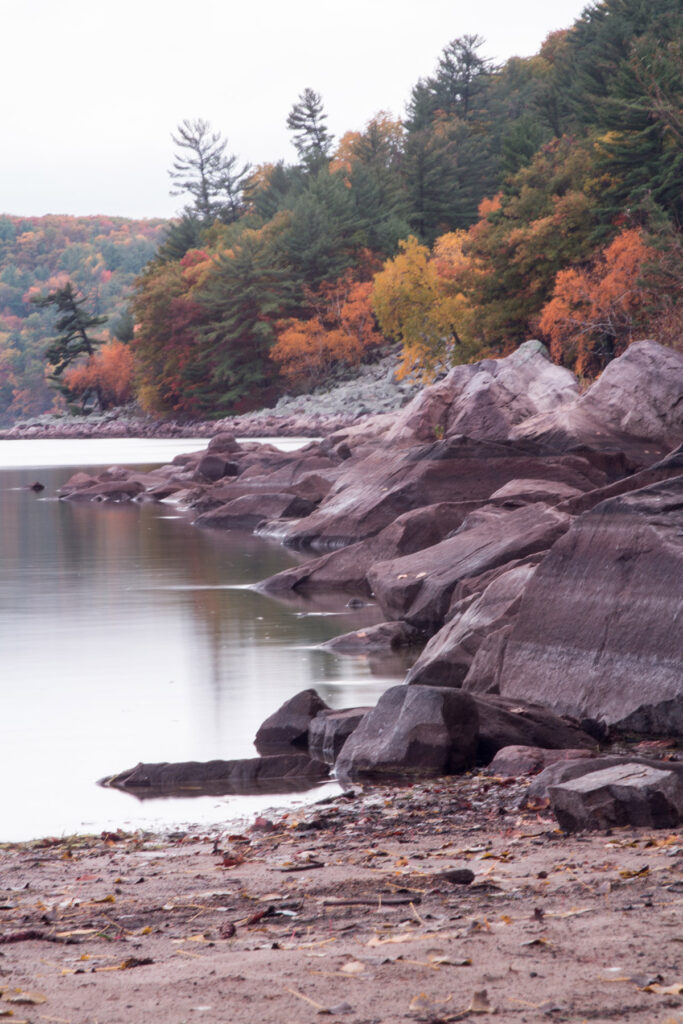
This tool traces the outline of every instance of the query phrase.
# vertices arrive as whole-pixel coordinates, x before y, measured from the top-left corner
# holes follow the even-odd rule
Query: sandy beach
[[[683,1021],[683,835],[629,828],[566,837],[545,808],[519,810],[527,782],[475,773],[406,785],[360,788],[295,813],[274,812],[246,823],[236,832],[195,830],[163,836],[118,833],[2,845],[0,856],[0,1014],[12,1021],[88,1024],[212,1022],[301,1024],[322,1018],[353,1024],[396,1024],[403,1021],[440,1022],[493,1017],[500,1021],[607,1021],[678,1024]]]

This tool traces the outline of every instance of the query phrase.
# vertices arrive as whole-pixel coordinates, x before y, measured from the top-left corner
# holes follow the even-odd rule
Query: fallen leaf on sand
[[[323,1007],[317,1011],[319,1015],[341,1015],[353,1012],[353,1007],[347,1002],[342,1002],[342,1003],[329,1007]]]
[[[365,965],[359,961],[351,961],[341,966],[340,971],[341,973],[349,975],[356,975],[365,972]]]
[[[16,1004],[40,1005],[46,1003],[48,998],[38,993],[24,992],[16,989],[14,994],[4,994],[3,997],[5,1002]]]
[[[633,870],[625,869],[620,871],[619,874],[621,878],[628,879],[647,876],[649,873],[649,868],[647,865],[642,868],[637,870]]]
[[[683,994],[683,982],[677,982],[670,985],[666,986],[657,983],[646,986],[643,991],[651,992],[656,994],[677,996]]]

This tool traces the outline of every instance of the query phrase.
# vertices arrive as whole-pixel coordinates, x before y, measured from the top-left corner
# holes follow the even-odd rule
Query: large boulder
[[[621,357],[609,363],[599,379],[578,399],[537,415],[513,428],[510,434],[512,438],[543,441],[560,450],[584,444],[597,448],[618,447],[644,465],[654,462],[657,457],[683,441],[683,417],[681,411],[683,368],[683,353],[647,340],[632,344]]]
[[[336,763],[337,774],[342,779],[389,775],[442,774],[465,770],[475,763],[478,734],[478,715],[476,703],[470,696],[454,689],[434,687],[409,687],[401,685],[387,690],[347,740]]]
[[[528,341],[506,358],[486,360],[454,367],[443,380],[423,390],[397,416],[394,424],[386,436],[388,441],[430,440],[439,435],[447,437],[459,434],[486,440],[502,440],[508,437],[513,426],[537,414],[547,412],[575,400],[578,395],[578,383],[572,373],[552,363],[544,346],[538,341]]]
[[[550,799],[550,790],[554,787],[559,786],[594,772],[600,772],[604,770],[636,765],[674,772],[683,784],[683,762],[671,761],[659,761],[627,754],[606,754],[589,760],[573,758],[549,764],[532,781],[524,797],[524,804],[534,806]]]
[[[683,475],[601,503],[578,518],[545,558],[524,593],[517,618],[509,636],[498,681],[499,693],[515,698],[540,701],[558,713],[599,720],[623,730],[663,735],[683,733],[683,517]]]
[[[321,712],[331,711],[329,706],[314,689],[310,688],[298,693],[286,701],[259,726],[254,742],[257,750],[260,754],[268,754],[277,751],[286,752],[293,747],[307,748],[309,727],[313,719]]]
[[[490,508],[473,514],[453,536],[432,547],[405,557],[374,565],[368,575],[370,585],[387,619],[404,618],[416,627],[433,631],[444,623],[456,587],[462,580],[481,576],[542,551],[547,551],[570,526],[571,518],[543,504],[533,504],[510,510]]]
[[[636,764],[630,763],[593,772],[549,788],[550,805],[564,831],[599,830],[623,826],[658,828],[675,828],[683,822],[683,783],[679,775],[673,771]]]
[[[422,684],[461,687],[480,645],[487,636],[511,622],[519,606],[523,592],[536,569],[536,564],[522,564],[502,573],[489,584],[479,596],[465,599],[449,612],[449,620],[431,639],[407,676],[408,684]]]

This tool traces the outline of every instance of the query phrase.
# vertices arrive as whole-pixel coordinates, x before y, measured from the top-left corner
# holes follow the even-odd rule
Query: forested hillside
[[[573,26],[548,37],[537,54],[494,67],[479,36],[456,37],[444,47],[431,72],[413,86],[402,121],[381,111],[363,127],[334,140],[327,128],[323,98],[310,87],[302,90],[287,120],[298,157],[296,164],[243,165],[227,151],[224,138],[203,120],[183,121],[174,138],[177,156],[171,172],[175,193],[186,197],[185,214],[168,228],[158,251],[139,276],[132,308],[136,328],[130,344],[138,397],[147,411],[210,417],[266,404],[285,388],[306,389],[326,379],[334,367],[368,358],[387,339],[401,344],[405,367],[429,375],[446,365],[506,353],[531,336],[543,338],[558,361],[591,378],[632,341],[646,336],[681,346],[683,127],[682,18],[680,0],[606,0],[589,7]],[[23,324],[23,348],[37,376],[20,375],[22,386],[38,393],[40,337],[46,326],[34,311]],[[0,290],[0,307],[10,319],[26,317],[25,282],[14,284],[2,271],[2,288],[12,288],[9,304]],[[5,386],[5,409],[23,410],[12,382]],[[107,283],[100,278],[95,289],[101,307]],[[76,283],[84,293],[93,291],[94,277]],[[70,275],[68,248],[58,270]],[[103,260],[100,274],[120,271]],[[39,284],[50,288],[52,267]],[[83,370],[83,389],[93,377]]]
[[[56,394],[47,382],[45,350],[54,330],[54,316],[50,307],[42,308],[29,300],[63,287],[70,281],[76,290],[87,297],[88,305],[94,316],[107,316],[107,322],[96,336],[104,341],[117,338],[125,345],[133,337],[133,324],[129,306],[133,284],[141,271],[153,256],[164,233],[166,222],[160,220],[136,221],[101,216],[87,217],[48,216],[40,217],[17,217],[0,215],[0,418],[7,420],[40,412],[51,406]]]

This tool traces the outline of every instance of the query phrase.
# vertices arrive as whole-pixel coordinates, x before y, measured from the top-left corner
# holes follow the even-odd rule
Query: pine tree
[[[169,174],[175,184],[170,195],[190,194],[194,201],[189,211],[206,223],[219,219],[226,223],[231,223],[239,217],[242,209],[242,184],[250,169],[248,163],[239,168],[237,155],[226,155],[227,140],[223,139],[220,133],[212,132],[209,123],[202,119],[186,120],[178,126],[177,135],[172,136],[173,141],[180,151],[176,156]]]
[[[40,308],[55,307],[57,314],[55,328],[58,333],[51,341],[45,352],[45,358],[52,368],[48,378],[57,389],[68,396],[70,390],[61,380],[64,371],[83,356],[92,357],[104,340],[94,338],[88,333],[91,328],[104,324],[107,320],[107,316],[95,316],[90,314],[83,308],[87,301],[85,297],[78,298],[70,280],[64,287],[54,290],[47,295],[34,297],[31,301]]]
[[[311,172],[319,169],[329,158],[333,137],[329,132],[325,123],[327,119],[320,94],[309,88],[305,88],[292,108],[287,119],[287,128],[294,133],[294,145],[301,161]]]

